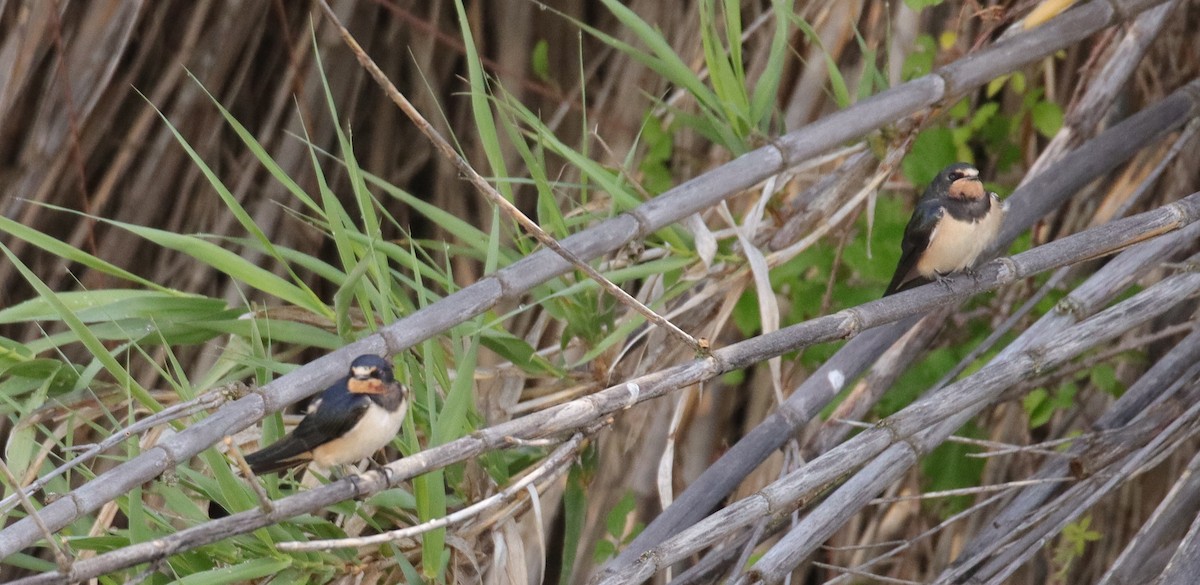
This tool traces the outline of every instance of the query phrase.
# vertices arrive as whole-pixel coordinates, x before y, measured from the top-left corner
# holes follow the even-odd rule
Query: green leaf
[[[413,494],[406,490],[399,488],[393,488],[375,494],[366,499],[366,503],[373,507],[384,508],[391,510],[415,510],[416,506],[416,500]]]
[[[42,445],[36,440],[39,433],[38,424],[18,424],[8,434],[4,448],[5,462],[14,476],[18,478],[25,477],[33,460],[34,455]],[[51,384],[52,378],[48,377],[43,379],[37,390],[28,396],[18,410],[22,413],[28,413],[32,412],[45,403]],[[16,486],[9,485],[7,478],[1,478],[5,487],[4,493],[6,497],[15,492]]]
[[[65,307],[86,323],[104,322],[137,317],[145,318],[163,315],[167,313],[205,315],[226,310],[226,302],[195,295],[182,295],[153,291],[130,289],[104,289],[92,291],[74,291],[58,293],[58,301]],[[0,323],[6,324],[10,323],[56,319],[60,315],[51,302],[44,298],[37,297],[0,311]]]
[[[907,81],[930,73],[933,69],[937,53],[936,42],[929,34],[922,34],[916,38],[912,52],[907,55],[902,65],[902,78]]]
[[[335,334],[310,324],[287,320],[256,317],[214,321],[198,321],[191,324],[197,327],[220,333],[235,335],[248,339],[259,337],[264,340],[279,343],[293,343],[304,346],[331,350],[336,349],[345,344],[344,340]]]
[[[573,567],[577,556],[586,517],[586,474],[582,464],[576,464],[571,467],[563,494],[563,506],[564,530],[562,548],[562,567]],[[563,570],[560,576],[559,585],[566,585],[570,583],[571,571]]]
[[[210,570],[191,574],[181,578],[174,582],[180,585],[219,585],[227,583],[245,583],[280,572],[291,565],[289,561],[277,558],[265,557],[250,560],[230,566],[225,566]]]
[[[481,145],[493,174],[497,176],[508,176],[503,150],[495,121],[492,113],[490,101],[486,92],[488,86],[481,59],[474,41],[472,29],[463,0],[456,0],[455,4],[466,54],[470,92],[471,106]],[[507,183],[498,183],[495,188],[508,200],[513,201],[513,194],[511,188]]]
[[[1011,86],[1014,92],[1018,94],[1025,94],[1027,86],[1026,83],[1026,78],[1023,72],[1018,71],[1011,74]]]
[[[336,328],[339,335],[343,338],[348,340],[353,339],[353,329],[351,325],[350,311],[352,307],[351,303],[356,293],[361,290],[359,283],[370,267],[369,258],[363,258],[348,275],[346,281],[339,287],[334,296],[334,303],[336,319]]]
[[[584,26],[587,31],[639,61],[675,84],[683,87],[705,108],[714,112],[721,111],[718,96],[707,88],[692,69],[676,52],[662,33],[645,21],[632,10],[616,0],[602,0],[603,4],[607,7],[623,26],[649,48],[652,55],[634,49],[629,45],[596,29]]]
[[[1061,127],[1063,122],[1063,113],[1061,108],[1056,104],[1052,102],[1043,100],[1038,102],[1032,107],[1031,112],[1032,123],[1039,133],[1048,138],[1053,137]]]
[[[636,506],[636,501],[631,492],[626,492],[622,497],[607,514],[605,519],[608,535],[612,537],[619,542],[622,541],[625,535],[628,515],[633,512]]]
[[[269,238],[257,225],[238,200],[162,112],[155,108],[159,116],[195,165],[199,169],[222,200],[226,208],[248,233],[252,235],[262,246],[288,273],[297,290],[302,291],[309,296],[313,304],[319,304],[318,297],[276,252]],[[294,193],[303,194],[302,198],[308,199],[298,184],[291,180],[254,138],[252,134],[237,121],[199,82],[189,71],[189,75],[202,88],[243,142],[268,170],[284,185]]]
[[[424,216],[467,245],[481,251],[487,250],[488,235],[484,232],[456,215],[446,211],[387,182],[375,175],[363,173],[367,181],[403,203],[414,211]]]
[[[1063,385],[1052,394],[1046,389],[1038,388],[1027,394],[1023,401],[1024,408],[1030,420],[1030,428],[1036,428],[1048,423],[1057,411],[1074,407],[1074,398],[1077,392],[1077,387],[1073,384],[1069,383]]]
[[[969,124],[969,128],[974,132],[976,132],[983,128],[999,110],[999,104],[996,102],[987,102],[978,107],[973,115]]]
[[[1037,388],[1026,395],[1022,400],[1022,404],[1029,420],[1030,429],[1039,427],[1047,422],[1053,413],[1053,409],[1049,407],[1049,393],[1045,389]]]
[[[766,64],[755,85],[751,98],[750,116],[757,129],[767,132],[767,126],[775,110],[778,91],[783,75],[783,69],[791,57],[789,44],[791,32],[787,18],[775,18],[775,27]],[[794,13],[793,0],[772,0],[772,12],[777,15]]]
[[[466,351],[460,355],[455,356],[457,363],[456,376],[447,395],[442,409],[438,414],[437,423],[431,438],[431,447],[447,443],[464,435],[468,431],[469,423],[466,416],[474,401],[474,376],[479,340],[477,336],[468,340]]]
[[[4,563],[12,566],[37,572],[50,572],[54,571],[59,567],[52,561],[35,557],[24,553],[15,553],[4,559]]]
[[[922,475],[928,491],[941,491],[966,488],[980,485],[985,463],[985,459],[966,457],[967,454],[980,451],[977,447],[954,442],[946,442],[934,449],[921,462]],[[940,510],[943,517],[965,509],[973,499],[966,495],[949,498],[939,503],[945,507]],[[983,438],[984,434],[972,424],[969,423],[955,435],[973,438]]]
[[[531,57],[531,67],[534,74],[544,82],[550,83],[553,79],[550,77],[549,54],[549,43],[544,39],[539,39],[534,46]]]
[[[1089,376],[1092,384],[1103,391],[1115,397],[1121,396],[1125,388],[1121,382],[1117,379],[1115,370],[1111,364],[1098,364],[1091,369]]]
[[[536,375],[551,375],[557,377],[565,377],[565,372],[555,366],[543,357],[537,354],[535,349],[522,339],[502,330],[487,329],[483,331],[480,340],[481,344],[508,360],[524,371]]]
[[[953,133],[950,129],[943,127],[934,127],[921,132],[914,141],[911,151],[903,160],[902,167],[904,174],[913,184],[921,186],[929,184],[941,169],[957,160],[958,153]]]
[[[907,5],[913,10],[918,12],[928,7],[938,6],[946,0],[904,0],[906,5]]]
[[[991,80],[987,85],[985,93],[986,97],[990,99],[995,97],[1003,88],[1006,83],[1010,79],[1011,75],[1008,74],[1002,75]]]
[[[341,204],[323,180],[319,182],[330,229],[344,270],[350,271],[361,262],[370,261],[370,266],[377,278],[372,282],[374,290],[370,290],[366,283],[351,291],[363,313],[368,316],[368,327],[374,329],[374,323],[371,317],[378,312],[385,321],[390,322],[393,318],[390,304],[379,297],[387,297],[391,279],[381,277],[388,273],[386,257],[376,253],[374,243],[381,240],[381,226],[374,208],[375,202],[368,192],[349,137],[339,123],[335,128],[343,163],[358,206],[362,226],[361,230],[357,228]],[[337,108],[322,61],[319,57],[316,62],[326,101],[332,119],[338,119]],[[353,234],[366,238],[365,246],[356,246],[352,239]],[[313,42],[315,47],[317,41],[314,35]]]

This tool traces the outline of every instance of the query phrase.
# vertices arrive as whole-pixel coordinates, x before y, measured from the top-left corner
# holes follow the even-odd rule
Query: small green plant
[[[1090,528],[1092,517],[1088,515],[1081,518],[1077,521],[1069,524],[1064,527],[1053,557],[1054,564],[1057,568],[1053,578],[1055,583],[1066,583],[1071,568],[1076,560],[1082,558],[1089,543],[1098,541],[1103,538],[1103,534]]]
[[[910,154],[905,157],[902,168],[906,177],[915,185],[927,185],[942,167],[957,161],[976,163],[976,153],[984,152],[997,172],[1004,172],[1022,161],[1030,128],[1044,138],[1053,137],[1063,124],[1062,107],[1045,97],[1044,88],[1030,87],[1023,72],[1016,72],[995,79],[988,84],[981,97],[965,97],[946,110],[940,124],[922,130],[915,139]],[[905,65],[906,75],[918,76],[929,72],[932,68],[938,44],[930,35],[922,35],[917,41],[917,50],[910,55]],[[1007,90],[1021,99],[1015,112],[1001,109],[1001,92]],[[1011,191],[1012,185],[989,184],[989,188],[1004,196]]]
[[[636,501],[631,492],[627,492],[608,513],[605,518],[605,524],[607,531],[607,537],[597,543],[594,555],[596,562],[602,562],[611,558],[625,545],[632,541],[641,531],[645,527],[640,523],[630,523],[630,517],[636,506]]]

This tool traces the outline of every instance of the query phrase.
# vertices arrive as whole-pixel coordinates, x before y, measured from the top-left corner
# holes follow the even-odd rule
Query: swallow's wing
[[[917,205],[909,222],[906,227],[901,245],[902,255],[891,282],[885,291],[884,297],[908,288],[909,283],[921,283],[917,267],[919,259],[928,247],[934,232],[945,210],[937,199],[922,199]]]
[[[247,462],[254,473],[259,475],[276,472],[301,464],[309,459],[308,453],[309,449],[301,442],[296,440],[291,434],[265,448],[245,456]]]
[[[309,450],[345,434],[355,426],[369,407],[371,401],[365,396],[350,393],[343,388],[331,389],[325,393],[315,408],[306,416],[292,433],[293,437],[304,444]]]
[[[246,456],[247,462],[256,474],[276,472],[308,461],[312,449],[346,433],[357,423],[369,406],[368,399],[348,393],[344,381],[322,393],[321,397],[315,400],[308,413],[292,433],[268,447]]]

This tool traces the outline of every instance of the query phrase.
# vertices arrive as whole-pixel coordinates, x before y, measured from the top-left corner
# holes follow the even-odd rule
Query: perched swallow
[[[1000,201],[997,195],[986,191],[979,177],[979,171],[967,163],[955,163],[942,170],[928,187],[918,202],[903,236],[901,258],[885,296],[934,280],[940,280],[951,273],[972,268],[978,257],[992,242],[998,232],[1008,205]]]
[[[328,388],[308,406],[306,415],[290,434],[270,446],[246,456],[246,460],[255,474],[273,473],[311,461],[325,468],[359,461],[370,456],[390,442],[400,430],[408,403],[408,389],[395,380],[391,364],[379,355],[358,356],[351,364],[349,374]]]

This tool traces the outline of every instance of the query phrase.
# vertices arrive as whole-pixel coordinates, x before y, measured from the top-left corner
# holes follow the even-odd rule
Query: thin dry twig
[[[240,450],[231,437],[227,436],[224,440],[227,448],[227,452],[232,455],[243,478],[250,478],[247,482],[254,492],[259,502],[260,509],[264,512],[269,514],[274,512],[274,507],[269,496],[259,482],[254,479],[255,477],[253,471]]]
[[[868,501],[869,505],[885,505],[907,501],[916,501],[968,495],[976,495],[1000,491],[1008,491],[1015,488],[1052,483],[1064,483],[1078,481],[1073,477],[1019,480],[998,484],[956,489],[927,492],[919,494],[878,498]]]
[[[845,567],[833,565],[817,561],[813,561],[813,565],[841,573],[854,577],[864,577],[871,580],[886,583],[894,583],[900,585],[924,585],[922,582],[895,578],[868,572],[858,568]]]
[[[584,438],[584,433],[575,433],[549,455],[534,469],[502,490],[451,514],[417,525],[372,535],[353,538],[337,538],[325,540],[311,540],[306,542],[292,541],[283,541],[274,546],[280,550],[289,551],[330,550],[337,548],[350,548],[398,541],[452,525],[472,518],[511,499],[535,482],[544,479],[552,479],[561,475],[578,452]]]
[[[1048,449],[1048,447],[1071,443],[1085,438],[1085,436],[1076,436],[1051,440],[1030,445],[1022,446],[956,435],[950,435],[945,441],[961,444],[993,449],[989,452],[968,454],[968,456],[987,457],[1005,454],[1020,453],[1034,453],[1047,456],[1065,456],[1061,452]],[[875,427],[875,423],[842,419],[836,419],[834,422],[857,428],[865,429]]]
[[[907,550],[912,548],[924,540],[949,528],[952,524],[969,517],[1004,498],[1007,494],[1002,492],[991,496],[946,519],[935,526],[907,540],[897,543],[893,549],[865,561],[856,566],[855,569],[863,570],[892,558]],[[826,585],[834,585],[849,581],[850,575],[843,575],[827,581]]]

